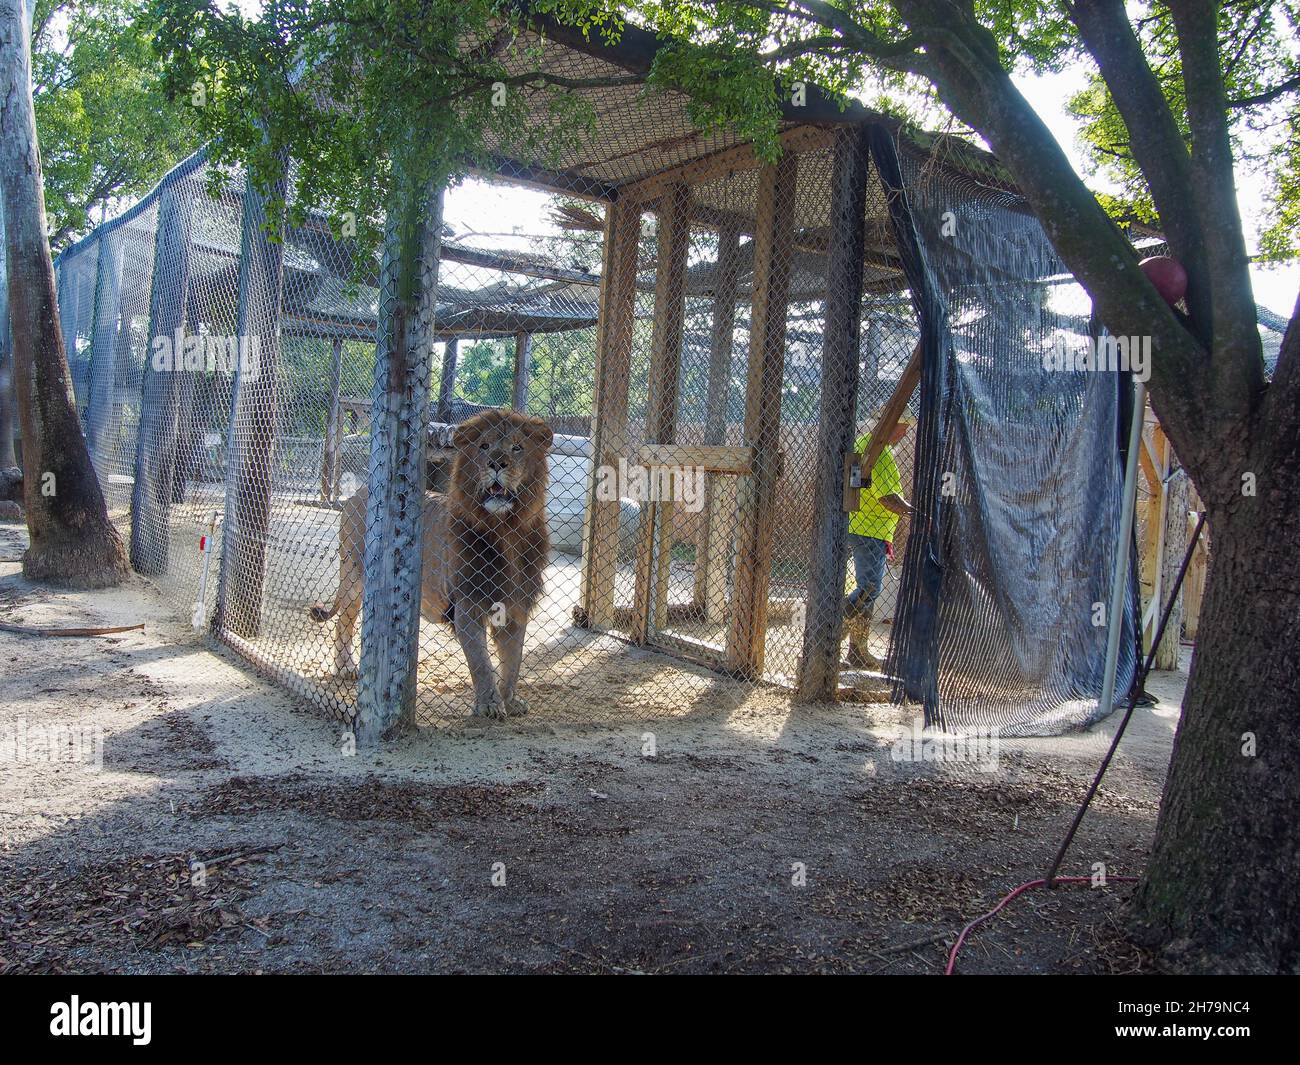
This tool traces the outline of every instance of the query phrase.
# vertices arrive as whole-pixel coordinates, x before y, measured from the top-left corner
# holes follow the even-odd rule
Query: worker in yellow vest
[[[888,444],[881,450],[868,481],[864,475],[858,509],[849,514],[848,545],[854,572],[855,587],[846,598],[844,608],[845,624],[850,644],[846,663],[853,668],[879,669],[882,663],[869,649],[870,625],[876,600],[882,587],[887,557],[900,517],[913,514],[913,508],[903,496],[901,478],[892,448],[903,440],[909,428],[908,422],[900,420],[891,433]],[[855,449],[860,465],[864,464],[872,435],[868,433],[856,440]]]

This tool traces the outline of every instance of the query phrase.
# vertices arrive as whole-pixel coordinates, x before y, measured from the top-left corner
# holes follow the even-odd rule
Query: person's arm
[[[891,450],[886,448],[873,471],[872,484],[873,492],[880,504],[888,510],[901,516],[908,516],[913,512],[913,508],[903,496],[901,478]]]
[[[901,516],[909,516],[914,513],[914,507],[909,503],[898,493],[892,493],[879,497],[880,504],[887,509]]]

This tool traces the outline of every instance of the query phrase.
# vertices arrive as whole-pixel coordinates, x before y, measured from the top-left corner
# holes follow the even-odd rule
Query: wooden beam
[[[473,163],[469,168],[470,172],[489,180],[504,179],[512,184],[534,188],[549,192],[559,192],[589,201],[611,203],[619,197],[619,190],[617,186],[578,174],[530,165],[504,156],[488,156]]]
[[[647,436],[650,443],[672,444],[676,431],[682,341],[685,321],[686,275],[690,238],[690,188],[684,184],[674,184],[665,188],[658,211],[656,276],[647,405]],[[654,520],[641,522],[637,542],[638,577],[648,569],[645,560],[654,557],[653,587],[639,579],[636,585],[631,637],[636,644],[645,643],[652,614],[656,630],[664,623],[673,529],[673,500],[655,500],[650,508]]]
[[[636,203],[619,201],[606,214],[599,310],[592,424],[592,481],[589,487],[585,522],[580,605],[575,608],[575,621],[581,625],[607,629],[613,625],[620,511],[618,499],[600,498],[601,470],[617,469],[618,458],[628,447],[628,400],[636,291],[637,254],[639,245],[641,209]]]
[[[902,416],[921,379],[922,346],[918,341],[893,392],[878,416],[871,431],[867,454],[859,464],[861,475],[864,481],[869,478],[879,457]],[[843,489],[843,509],[847,514],[856,511],[860,504],[859,488],[853,488],[845,481]],[[850,452],[854,444],[850,441]]]
[[[750,447],[734,447],[722,445],[673,444],[645,444],[638,450],[636,463],[646,467],[662,467],[666,466],[697,469],[736,476],[750,475],[754,468],[754,450]]]
[[[820,411],[813,497],[813,525],[802,654],[797,679],[798,697],[804,701],[834,701],[837,695],[843,608],[847,528],[841,511],[843,455],[853,449],[859,381],[861,298],[863,274],[864,214],[871,153],[866,129],[843,133],[836,146],[832,179],[831,228],[823,339]]]
[[[1141,438],[1139,450],[1139,457],[1140,467],[1146,479],[1148,490],[1153,493],[1158,493],[1161,481],[1161,477],[1156,465],[1156,458],[1144,433]]]
[[[331,368],[325,439],[323,448],[321,482],[321,501],[325,503],[336,502],[340,465],[341,411],[340,404],[341,372],[343,337],[335,336],[332,341],[331,352]]]
[[[459,340],[453,337],[445,340],[443,361],[441,369],[435,420],[445,423],[450,421],[452,404],[454,397],[457,369]]]
[[[744,442],[755,449],[755,473],[744,481],[738,502],[737,551],[732,620],[727,640],[727,664],[734,674],[757,679],[762,676],[779,457],[780,400],[782,391],[791,261],[789,250],[796,198],[798,155],[788,154],[760,172],[757,229],[755,239],[749,367],[747,379]]]
[[[86,424],[87,446],[101,480],[105,480],[110,459],[107,451],[115,439],[109,435],[115,398],[116,382],[117,330],[122,307],[122,271],[124,242],[111,234],[100,241],[97,259],[93,317],[91,330],[90,377],[86,407]],[[7,312],[0,306],[0,348],[8,348],[9,323]]]
[[[732,370],[737,297],[742,260],[740,249],[740,225],[731,223],[720,229],[710,332],[710,359],[706,397],[705,444],[719,447],[726,442],[727,412]],[[706,479],[705,508],[697,546],[693,604],[704,609],[706,620],[715,622],[724,617],[727,607],[728,566],[733,545],[731,530],[736,498],[736,481],[709,475]],[[752,468],[752,454],[748,454],[749,472]]]
[[[222,543],[222,555],[215,631],[227,630],[247,639],[259,636],[270,514],[274,443],[277,430],[277,408],[280,311],[283,294],[283,242],[270,240],[265,225],[268,202],[250,181],[244,198],[236,334],[258,342],[257,366],[240,366],[236,374],[227,449],[228,485]],[[282,201],[288,178],[282,174],[274,198]]]
[[[1148,523],[1146,533],[1146,557],[1142,568],[1149,576],[1150,598],[1143,612],[1143,646],[1149,652],[1163,597],[1163,567],[1164,541],[1168,503],[1166,483],[1170,450],[1163,428],[1155,421],[1152,430],[1152,441],[1156,458],[1156,478],[1148,503]]]
[[[512,409],[526,413],[529,388],[529,377],[531,366],[531,334],[521,331],[515,335],[514,364],[512,374]]]
[[[184,350],[177,350],[173,338],[184,337],[190,275],[191,199],[185,185],[167,185],[159,198],[157,235],[155,242],[148,329],[149,353],[153,353],[153,341],[167,337],[174,363],[160,370],[146,357],[141,384],[140,413],[131,507],[130,560],[135,571],[149,576],[167,572],[170,540],[169,516],[175,477]]]
[[[1158,563],[1161,577],[1160,583],[1166,594],[1173,586],[1187,548],[1189,532],[1189,480],[1185,470],[1175,466],[1173,453],[1170,445],[1170,473],[1165,486],[1164,526]],[[1164,670],[1178,670],[1184,611],[1183,591],[1180,587],[1174,602],[1163,639],[1157,650],[1154,668]],[[1162,600],[1156,612],[1163,610],[1165,606]]]
[[[442,250],[442,261],[458,263],[547,280],[568,282],[598,288],[600,281],[600,274],[560,267],[523,255],[515,255],[489,252],[446,244]]]
[[[634,199],[643,202],[659,198],[672,186],[678,184],[694,185],[727,177],[740,172],[759,169],[765,165],[750,143],[746,142],[667,169],[647,178],[620,187],[620,198]],[[813,151],[832,145],[836,134],[836,127],[816,125],[801,125],[783,131],[778,137],[784,154],[794,154]]]

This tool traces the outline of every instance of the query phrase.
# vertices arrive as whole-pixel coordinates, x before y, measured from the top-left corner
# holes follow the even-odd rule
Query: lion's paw
[[[508,715],[506,706],[498,694],[494,692],[489,696],[476,700],[473,711],[473,715],[496,720],[505,720]]]
[[[528,713],[530,707],[528,701],[517,695],[512,695],[504,701],[506,714],[511,717],[522,716]]]

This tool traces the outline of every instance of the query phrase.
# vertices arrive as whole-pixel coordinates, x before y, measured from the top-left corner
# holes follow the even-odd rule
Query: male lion
[[[550,546],[546,514],[547,454],[554,435],[543,421],[513,411],[487,410],[473,416],[454,430],[455,455],[448,494],[429,493],[425,496],[421,614],[426,621],[452,623],[472,675],[476,714],[498,719],[527,713],[528,703],[516,694],[527,622],[541,593]],[[356,676],[351,646],[361,606],[367,491],[364,487],[345,502],[340,525],[340,575],[334,604],[313,606],[311,616],[319,622],[338,615],[335,632],[335,671],[342,676]],[[487,649],[486,627],[491,626],[501,671],[499,677]]]

